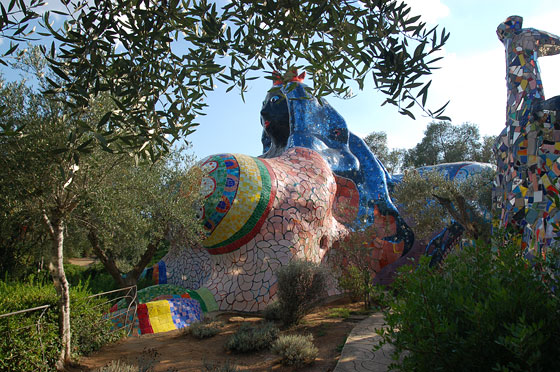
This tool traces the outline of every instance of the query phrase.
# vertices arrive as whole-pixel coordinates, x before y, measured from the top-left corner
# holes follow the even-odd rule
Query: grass
[[[329,318],[341,318],[345,319],[349,317],[351,313],[350,309],[337,307],[329,310],[328,315]]]

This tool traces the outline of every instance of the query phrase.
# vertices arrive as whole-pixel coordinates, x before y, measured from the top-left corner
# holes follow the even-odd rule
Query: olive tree
[[[191,245],[197,244],[202,236],[202,227],[200,221],[196,216],[201,197],[198,188],[200,184],[200,174],[196,167],[192,169],[193,159],[180,149],[174,149],[171,153],[154,164],[144,162],[137,165],[129,158],[107,170],[102,179],[96,187],[89,190],[75,214],[75,219],[87,230],[87,237],[96,255],[119,286],[124,287],[137,284],[138,279],[143,270],[151,260],[159,246],[172,236]]]
[[[472,239],[477,239],[481,238],[489,241],[491,225],[488,216],[491,211],[491,193],[495,170],[488,169],[461,181],[451,180],[444,174],[435,170],[425,172],[421,174],[415,170],[406,171],[401,181],[396,187],[392,195],[400,206],[401,212],[412,220],[415,233],[421,238],[426,239],[450,224],[453,219],[461,224],[465,229],[466,234]]]

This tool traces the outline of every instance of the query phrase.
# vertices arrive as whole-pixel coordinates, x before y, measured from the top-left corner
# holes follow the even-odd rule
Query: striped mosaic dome
[[[253,238],[259,231],[273,203],[276,191],[276,184],[273,173],[266,162],[261,159],[239,154],[220,154],[211,156],[201,161],[199,166],[203,172],[203,177],[201,181],[201,191],[205,199],[204,205],[201,212],[201,216],[207,236],[202,245],[208,249],[211,254],[222,254],[234,251]]]

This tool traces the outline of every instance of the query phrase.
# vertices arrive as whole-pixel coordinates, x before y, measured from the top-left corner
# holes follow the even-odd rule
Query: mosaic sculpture
[[[263,154],[259,157],[236,154],[220,154],[207,157],[198,164],[204,175],[201,184],[205,202],[199,212],[206,231],[206,237],[201,246],[189,247],[174,241],[168,254],[157,264],[142,274],[158,285],[139,292],[143,320],[135,326],[139,333],[157,332],[187,325],[207,311],[220,310],[256,311],[264,309],[274,299],[276,292],[276,270],[296,258],[303,258],[328,265],[329,251],[336,248],[357,228],[371,233],[362,243],[372,251],[368,260],[376,273],[410,251],[415,236],[404,221],[390,198],[389,191],[399,179],[393,179],[361,139],[349,131],[344,120],[326,101],[310,97],[299,75],[286,88],[279,84],[267,94],[261,112]],[[454,224],[433,240],[426,250],[436,260],[441,260],[460,237],[462,229]],[[476,163],[454,163],[435,166],[450,178],[460,180],[480,171],[486,166]],[[200,301],[202,311],[175,305],[187,299]],[[122,312],[118,322],[128,314],[123,301],[113,310]],[[334,284],[330,294],[337,293]]]
[[[559,220],[558,207],[554,201],[558,191],[560,171],[560,97],[545,100],[537,57],[554,55],[560,53],[560,38],[549,33],[531,28],[522,28],[523,17],[512,16],[497,27],[497,33],[506,50],[506,73],[507,91],[506,126],[498,138],[495,148],[498,161],[498,172],[494,197],[498,210],[502,210],[499,225],[523,232],[523,248],[528,257],[539,254],[544,255],[555,234],[552,222]]]
[[[334,242],[344,239],[356,222],[376,227],[378,232],[369,243],[380,268],[394,261],[410,248],[414,236],[400,216],[389,195],[390,180],[385,169],[360,138],[351,133],[342,117],[327,103],[309,95],[299,76],[286,87],[279,86],[267,95],[261,112],[264,150],[263,155],[257,158],[239,154],[222,154],[211,156],[200,162],[199,167],[203,172],[202,191],[206,199],[200,212],[207,236],[200,247],[186,247],[181,244],[173,244],[167,256],[147,274],[161,283],[170,283],[184,288],[209,290],[220,310],[256,311],[264,309],[274,298],[276,293],[276,269],[297,257],[327,264],[328,254]]]
[[[161,284],[146,288],[138,292],[137,305],[135,310],[123,298],[111,308],[107,318],[111,319],[114,329],[129,328],[129,335],[135,335],[165,332],[186,327],[195,322],[203,321],[205,313],[217,310],[217,305],[212,295],[205,287],[197,290],[187,290],[182,287],[166,284]],[[157,266],[161,267],[162,263],[160,262]]]

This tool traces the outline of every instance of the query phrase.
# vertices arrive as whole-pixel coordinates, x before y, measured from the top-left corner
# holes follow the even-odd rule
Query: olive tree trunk
[[[65,365],[71,361],[71,340],[70,311],[70,303],[69,284],[66,277],[63,264],[64,232],[64,219],[59,211],[54,211],[50,220],[45,210],[43,213],[43,218],[46,225],[53,240],[53,253],[51,256],[51,261],[49,267],[58,296],[59,300],[59,334],[61,342],[61,351],[58,359],[56,365],[57,370],[62,371]]]

